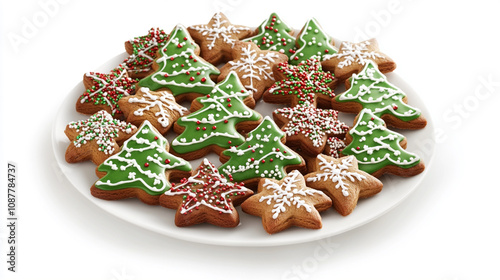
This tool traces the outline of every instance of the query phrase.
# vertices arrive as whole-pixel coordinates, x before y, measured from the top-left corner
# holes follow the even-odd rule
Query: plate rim
[[[62,121],[60,118],[67,108],[63,105],[70,103],[71,98],[75,98],[73,103],[76,103],[77,97],[69,94],[63,99],[55,116],[52,127],[51,140],[52,147],[56,160],[58,166],[69,183],[75,188],[86,198],[99,208],[114,216],[134,225],[165,236],[190,242],[205,244],[235,247],[267,247],[306,243],[342,234],[364,225],[384,215],[398,206],[405,200],[419,187],[426,176],[435,158],[436,138],[434,124],[432,117],[427,107],[421,98],[405,80],[400,77],[397,73],[392,72],[386,74],[389,80],[398,87],[402,89],[409,96],[410,104],[417,103],[425,105],[418,107],[427,120],[427,126],[420,130],[427,130],[426,137],[432,141],[432,147],[424,159],[425,168],[422,173],[410,178],[414,180],[412,187],[400,195],[398,200],[376,213],[361,221],[345,227],[340,230],[330,231],[323,229],[313,231],[309,230],[313,234],[305,234],[306,238],[287,238],[283,240],[278,239],[282,233],[278,233],[274,235],[268,235],[269,239],[265,242],[257,240],[234,240],[221,238],[217,239],[203,238],[203,230],[197,228],[194,230],[202,232],[202,234],[194,234],[202,237],[193,239],[193,235],[184,233],[176,227],[173,221],[166,221],[167,228],[173,226],[177,230],[160,230],[156,227],[148,224],[140,223],[133,219],[128,219],[113,209],[113,205],[114,201],[107,201],[94,198],[90,193],[90,186],[89,185],[86,193],[83,187],[78,187],[69,176],[72,172],[66,172],[68,167],[77,170],[84,168],[75,168],[75,165],[66,163],[64,156],[61,158],[60,144],[58,142],[62,132],[64,136],[64,127],[58,126]],[[110,59],[95,70],[98,71],[109,71],[109,65],[117,65],[125,59],[128,54],[124,52]],[[69,91],[71,94],[79,89],[84,89],[83,84],[80,82]],[[147,206],[150,207],[158,207],[165,211],[173,211],[159,206]],[[81,114],[82,118],[88,115]],[[65,151],[69,140],[63,150]],[[397,80],[396,84],[391,80]],[[239,211],[241,215],[247,215]],[[260,220],[260,217],[252,217]],[[260,229],[266,234],[262,227]],[[214,228],[218,231],[221,228]],[[382,191],[379,195],[384,195]],[[422,160],[425,157],[421,155]],[[411,102],[416,100],[419,102]]]

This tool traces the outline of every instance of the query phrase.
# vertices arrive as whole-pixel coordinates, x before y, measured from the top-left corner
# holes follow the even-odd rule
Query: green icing
[[[280,18],[276,13],[272,13],[266,21],[265,21],[258,27],[259,33],[253,37],[247,38],[242,41],[255,43],[260,49],[265,50],[277,51],[285,54],[289,56],[293,54],[295,49],[296,38],[288,33],[292,31],[292,28],[285,23]]]
[[[390,165],[394,165],[403,168],[410,168],[417,165],[420,161],[419,156],[406,151],[398,144],[405,138],[401,134],[394,132],[386,128],[385,123],[382,119],[376,116],[368,109],[362,110],[354,127],[350,129],[349,133],[353,139],[351,143],[342,150],[342,155],[352,155],[356,157],[358,161],[360,169],[368,173],[373,173],[378,170]]]
[[[219,168],[220,173],[232,176],[235,181],[242,181],[254,178],[270,178],[280,180],[286,175],[284,168],[289,165],[299,165],[303,160],[295,153],[282,143],[281,140],[285,135],[267,115],[260,125],[254,130],[249,133],[245,142],[237,147],[233,147],[223,152],[223,155],[230,156],[229,160]]]
[[[138,82],[140,87],[146,87],[154,91],[163,88],[169,88],[174,96],[186,93],[195,93],[208,94],[213,88],[215,84],[210,78],[210,75],[217,75],[221,73],[216,67],[205,61],[195,54],[196,44],[192,39],[185,27],[178,25],[172,32],[168,41],[159,51],[159,58],[155,61],[158,65],[158,70],[154,73]]]
[[[97,169],[102,172],[107,172],[107,174],[95,183],[96,187],[103,190],[116,190],[130,188],[139,188],[151,195],[159,195],[170,189],[171,185],[166,177],[165,172],[172,169],[184,171],[191,171],[191,166],[187,161],[172,155],[166,151],[167,141],[163,136],[156,131],[147,119],[133,136],[124,143],[120,152],[108,158]]]
[[[244,137],[238,133],[235,126],[240,122],[251,121],[257,121],[261,119],[261,115],[246,106],[242,101],[251,94],[244,88],[235,72],[231,71],[228,76],[224,80],[217,84],[209,95],[197,98],[196,101],[202,104],[202,108],[192,113],[177,120],[177,124],[186,129],[172,142],[172,149],[178,153],[186,153],[198,150],[211,145],[216,145],[226,149],[244,142]]]
[[[330,36],[324,32],[324,31],[320,26],[317,21],[313,18],[308,21],[305,25],[297,41],[299,48],[290,58],[290,64],[297,65],[301,62],[314,57],[322,61],[324,55],[331,55],[337,53],[337,49],[330,43],[332,40]]]
[[[402,90],[389,83],[386,78],[378,69],[374,63],[370,61],[365,66],[363,70],[358,74],[354,74],[349,80],[351,87],[344,93],[336,97],[335,100],[341,103],[346,102],[356,102],[360,104],[365,108],[371,110],[377,117],[381,117],[382,115],[389,114],[403,121],[409,121],[418,118],[421,114],[420,110],[406,104],[403,99],[406,95]]]

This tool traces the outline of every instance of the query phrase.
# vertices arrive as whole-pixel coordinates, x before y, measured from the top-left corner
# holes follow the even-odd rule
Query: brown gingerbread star
[[[321,63],[316,57],[302,62],[297,65],[293,65],[288,63],[282,63],[273,69],[276,82],[262,95],[265,102],[282,104],[283,103],[291,104],[292,108],[296,105],[308,102],[314,106],[318,106],[324,108],[331,108],[331,104],[332,100],[335,96],[333,89],[336,85],[338,81],[331,73],[323,71]]]
[[[315,159],[308,162],[308,169],[313,173],[306,174],[305,179],[307,186],[324,192],[333,200],[333,206],[337,212],[344,216],[348,215],[353,211],[357,204],[359,198],[364,198],[372,196],[378,193],[382,190],[383,184],[375,177],[365,172],[358,169],[358,164],[356,158],[352,156],[343,157],[338,159],[321,154],[319,154]]]
[[[85,91],[76,102],[76,112],[91,115],[101,110],[105,110],[116,118],[120,119],[124,116],[118,105],[118,101],[123,97],[135,94],[137,79],[133,79],[129,77],[127,71],[123,65],[119,65],[108,74],[96,72],[89,72],[84,74],[83,81],[86,90]]]
[[[236,42],[251,35],[252,29],[248,27],[240,25],[233,25],[223,13],[217,12],[211,19],[208,24],[196,25],[188,27],[190,34],[196,42],[201,47],[201,55],[205,60],[214,65],[216,65],[232,59],[231,54],[231,50]]]
[[[380,51],[377,40],[374,38],[358,43],[353,43],[345,41],[341,44],[339,51],[335,54],[325,56],[322,65],[325,70],[332,72],[334,72],[336,78],[343,81],[352,76],[352,74],[359,73],[369,61],[372,61],[378,65],[379,70],[383,73],[392,72],[396,67],[396,63],[389,57]]]
[[[265,90],[274,84],[275,80],[273,76],[273,69],[278,65],[287,61],[288,57],[284,54],[274,51],[262,50],[255,44],[251,42],[237,42],[232,50],[232,54],[233,60],[229,61],[220,69],[221,73],[218,78],[219,82],[225,79],[225,78],[231,71],[235,71],[241,82],[247,90],[251,91],[255,100],[259,100]]]
[[[205,158],[198,168],[194,170],[189,178],[184,178],[181,183],[171,187],[172,188],[160,196],[160,205],[167,208],[176,209],[175,224],[180,227],[188,226],[203,223],[208,223],[223,227],[236,227],[239,223],[239,217],[238,213],[234,207],[240,204],[254,192],[246,188],[243,183],[234,183],[222,176],[214,165]]]
[[[141,79],[149,75],[154,72],[153,67],[154,60],[156,59],[158,50],[164,46],[168,39],[168,34],[163,29],[157,28],[151,28],[147,35],[135,37],[132,39],[125,42],[125,48],[129,56],[123,63],[127,70],[130,77]]]
[[[343,138],[347,132],[349,128],[346,124],[338,120],[338,112],[331,109],[324,109],[316,108],[308,103],[289,107],[278,109],[273,112],[273,117],[275,121],[286,135],[286,142],[288,146],[301,148],[303,155],[313,156],[314,157],[325,149],[327,138],[333,136]]]
[[[65,133],[71,142],[66,151],[65,158],[68,163],[73,163],[91,160],[94,164],[99,165],[106,159],[119,151],[119,146],[136,132],[137,127],[131,124],[115,119],[105,110],[101,110],[86,120],[83,120],[71,122],[66,126]]]
[[[321,215],[318,213],[331,207],[332,200],[322,192],[306,186],[303,175],[298,171],[294,170],[287,175],[286,177],[279,181],[271,179],[262,179],[259,184],[258,189],[258,193],[245,201],[241,206],[244,212],[256,216],[262,217],[262,222],[265,230],[270,234],[279,232],[292,226],[296,226],[313,229],[318,229],[322,227]]]
[[[152,91],[145,87],[141,87],[134,96],[123,97],[119,102],[119,105],[123,112],[128,122],[140,126],[144,120],[149,120],[152,124],[161,134],[165,134],[175,122],[178,118],[189,113],[187,109],[177,103],[173,95],[168,89],[156,91]]]

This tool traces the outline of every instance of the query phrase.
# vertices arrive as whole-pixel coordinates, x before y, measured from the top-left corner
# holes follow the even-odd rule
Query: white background
[[[500,241],[498,160],[497,105],[500,100],[499,41],[500,17],[493,1],[451,1],[443,3],[435,1],[303,1],[304,5],[293,5],[289,2],[226,0],[191,1],[188,6],[169,1],[62,1],[51,0],[29,1],[0,1],[1,32],[0,121],[1,171],[0,279],[116,279],[208,279],[237,277],[243,279],[425,279],[499,279]],[[80,195],[59,173],[52,151],[50,138],[53,120],[63,98],[81,80],[83,73],[93,70],[124,50],[123,42],[131,37],[145,34],[150,27],[161,27],[168,31],[177,23],[188,25],[206,23],[217,10],[223,10],[233,23],[257,27],[274,10],[290,25],[299,30],[308,18],[315,16],[332,37],[353,41],[371,37],[377,37],[382,50],[398,63],[397,73],[425,99],[437,131],[435,159],[420,187],[398,207],[375,221],[351,231],[325,240],[296,245],[264,248],[240,248],[204,245],[177,240],[144,230],[105,213]],[[6,271],[6,168],[8,160],[18,164],[18,273]]]

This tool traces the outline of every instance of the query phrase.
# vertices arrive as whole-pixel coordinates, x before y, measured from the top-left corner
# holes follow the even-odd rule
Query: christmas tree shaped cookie
[[[289,104],[293,107],[300,104],[311,103],[314,107],[319,106],[323,108],[331,108],[332,99],[335,95],[332,89],[335,85],[337,81],[331,73],[323,71],[319,60],[313,58],[302,62],[297,65],[292,65],[288,63],[280,63],[274,70],[274,76],[277,81],[263,94],[263,100],[270,103],[276,103],[281,104],[285,103]]]
[[[265,50],[277,51],[286,55],[291,56],[295,51],[295,44],[296,40],[294,36],[292,36],[294,30],[284,22],[281,19],[276,13],[272,13],[267,20],[262,23],[255,31],[253,36],[249,38],[243,39],[242,41],[255,43],[260,49]]]
[[[280,180],[286,175],[286,170],[298,168],[305,165],[302,158],[297,154],[284,145],[285,139],[285,135],[267,115],[258,127],[254,130],[248,133],[246,141],[237,147],[233,147],[221,153],[220,160],[225,163],[219,167],[219,172],[229,177],[238,182],[244,182],[247,187],[253,187],[257,185],[261,178],[270,178]]]
[[[235,43],[241,39],[245,38],[251,34],[251,28],[240,25],[233,25],[223,13],[217,12],[211,19],[208,24],[204,24],[191,26],[188,29],[191,35],[201,48],[201,56],[210,63],[217,65],[226,61],[232,59],[231,50],[234,47]]]
[[[406,103],[406,94],[400,89],[388,82],[386,77],[382,74],[374,63],[370,61],[365,66],[359,74],[355,74],[348,80],[347,91],[336,96],[332,103],[332,107],[337,110],[345,112],[358,113],[363,109],[368,109],[372,111],[374,115],[381,118],[390,126],[399,128],[416,129],[422,128],[426,126],[426,120],[421,114],[420,110],[407,104]]]
[[[324,31],[316,20],[313,18],[308,20],[305,25],[300,32],[296,41],[297,50],[290,58],[290,64],[296,65],[308,59],[312,58],[316,58],[322,61],[325,55],[337,53],[337,49],[334,45],[333,39]]]
[[[164,193],[160,198],[160,205],[164,207],[177,210],[175,217],[175,224],[180,227],[188,226],[203,223],[208,223],[222,227],[236,227],[239,223],[239,217],[238,213],[234,207],[239,205],[248,197],[254,193],[245,187],[243,183],[233,183],[228,181],[225,177],[220,174],[215,166],[205,158],[197,169],[193,171],[191,177],[182,179],[180,183],[174,186]]]
[[[138,197],[142,201],[147,204],[153,205],[158,204],[159,196],[169,189],[171,185],[169,181],[172,177],[181,178],[191,171],[191,167],[188,162],[180,158],[174,156],[168,153],[168,141],[146,120],[133,136],[126,141],[123,145],[120,152],[106,159],[97,169],[96,173],[100,178],[91,188],[91,194],[96,197],[107,200],[116,200],[134,197]]]
[[[267,179],[261,180],[258,187],[258,193],[247,199],[241,206],[244,212],[256,216],[262,217],[262,223],[265,229],[269,234],[273,234],[294,226],[313,229],[318,229],[322,227],[322,221],[319,212],[323,211],[331,207],[332,203],[331,199],[322,192],[306,186],[304,178],[299,171],[294,170],[281,180]]]
[[[358,161],[359,169],[371,174],[376,177],[379,177],[385,173],[406,177],[417,175],[423,171],[425,167],[419,156],[415,154],[405,151],[406,145],[406,140],[404,136],[386,128],[385,122],[368,109],[363,109],[356,118],[354,127],[351,128],[346,136],[346,143],[350,143],[341,151],[343,155],[354,155]]]
[[[363,171],[359,170],[356,158],[353,156],[349,156],[338,159],[320,154],[315,159],[308,162],[308,170],[312,171],[305,176],[306,185],[310,187],[321,191],[328,195],[333,201],[333,206],[337,212],[344,216],[348,215],[353,211],[357,204],[359,198],[363,198],[370,197],[378,193],[382,190],[383,184],[378,179]]]
[[[255,100],[260,99],[264,91],[271,86],[272,86],[275,80],[273,74],[273,68],[279,64],[287,61],[288,59],[285,55],[274,51],[260,50],[253,42],[237,42],[232,50],[233,56],[233,60],[231,60],[220,69],[221,74],[219,75],[218,80],[219,81],[223,80],[231,71],[235,72],[246,89],[252,93]]]
[[[248,97],[250,94],[243,86],[234,72],[231,72],[224,81],[217,84],[210,94],[204,97],[197,98],[194,102],[201,104],[201,109],[178,119],[174,126],[174,132],[181,134],[175,138],[172,143],[172,151],[188,160],[191,160],[202,157],[212,150],[218,154],[224,150],[233,146],[237,146],[243,143],[246,139],[237,131],[249,131],[255,128],[260,122],[262,118],[260,114],[246,106],[242,100]]]
[[[326,141],[328,137],[344,137],[349,127],[338,119],[338,112],[334,110],[316,108],[308,103],[305,104],[278,109],[273,112],[273,117],[276,122],[286,134],[286,141],[288,146],[300,148],[304,155],[312,156],[314,157],[325,149]]]
[[[94,164],[99,165],[106,159],[119,151],[119,147],[125,140],[133,135],[138,128],[129,123],[115,119],[105,110],[101,110],[86,120],[70,122],[65,129],[65,133],[71,142],[66,151],[65,158],[68,163],[73,163],[91,160]]]
[[[185,100],[191,100],[195,98],[209,93],[213,88],[215,84],[211,79],[211,76],[218,75],[219,71],[216,67],[207,62],[199,56],[199,47],[193,40],[186,29],[181,25],[177,25],[171,33],[169,39],[163,47],[159,49],[158,56],[153,65],[154,73],[141,80],[138,85],[141,87],[146,87],[154,91],[161,89],[169,89],[178,101]]]
[[[157,54],[158,49],[163,47],[168,39],[168,35],[163,29],[157,28],[151,28],[146,35],[137,37],[125,42],[125,49],[130,56],[123,62],[123,64],[127,70],[130,77],[142,79],[153,72],[152,66]]]
[[[126,69],[121,65],[120,65],[108,74],[96,72],[89,72],[84,75],[83,82],[86,90],[80,97],[76,103],[76,111],[83,114],[94,114],[101,110],[105,110],[116,118],[122,118],[122,112],[117,102],[123,97],[135,94],[137,81],[139,80],[129,78]]]
[[[381,72],[384,73],[392,72],[396,67],[396,63],[388,56],[380,52],[376,39],[371,39],[360,43],[342,42],[340,47],[338,53],[331,54],[324,56],[324,60],[322,63],[325,70],[333,72],[338,79],[343,81],[352,76],[352,74],[359,73],[367,63],[371,61],[375,62]]]

